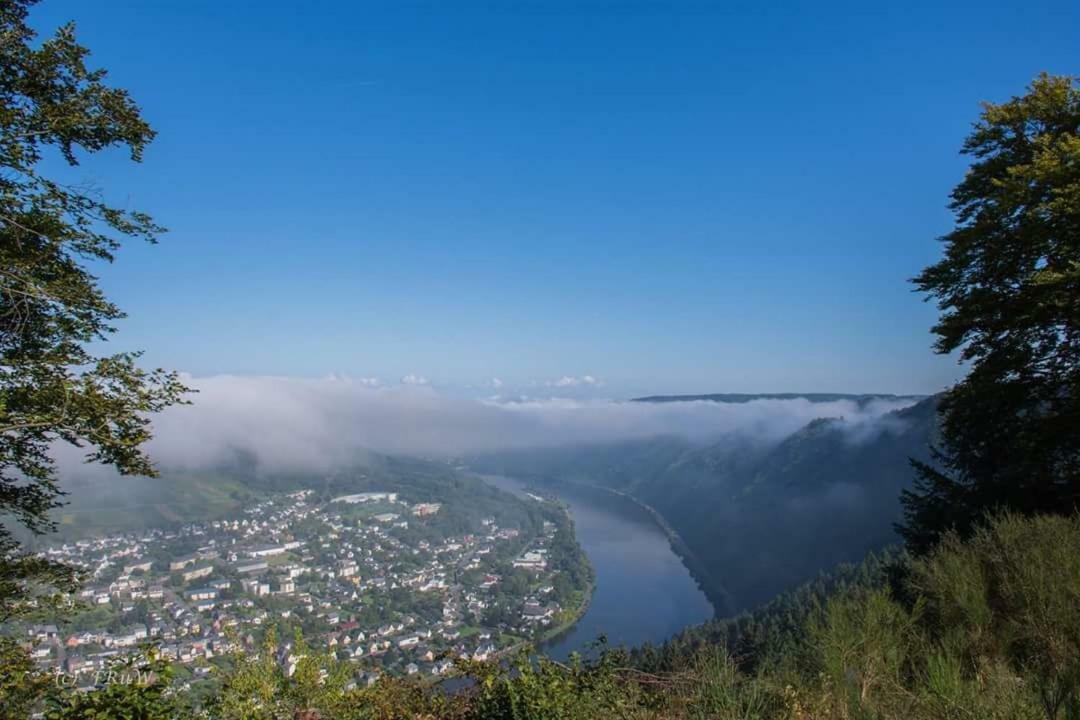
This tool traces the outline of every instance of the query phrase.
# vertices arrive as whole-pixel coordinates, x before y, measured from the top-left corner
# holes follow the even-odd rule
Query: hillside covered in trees
[[[927,460],[936,431],[936,398],[928,398],[860,425],[840,417],[822,417],[778,441],[761,441],[734,434],[703,446],[674,436],[609,445],[515,451],[475,459],[474,468],[528,478],[538,483],[569,482],[597,485],[630,495],[658,511],[686,545],[689,565],[721,613],[749,609],[839,563],[860,561],[866,554],[900,541],[893,526],[902,520],[900,492],[911,487],[915,477],[908,458]]]

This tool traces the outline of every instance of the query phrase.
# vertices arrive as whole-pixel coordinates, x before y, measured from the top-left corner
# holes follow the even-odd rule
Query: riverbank
[[[735,614],[733,599],[720,582],[712,576],[703,563],[681,536],[668,522],[659,511],[630,493],[588,482],[565,479],[553,479],[544,481],[544,485],[553,485],[564,484],[575,488],[598,492],[621,499],[630,503],[647,514],[667,538],[674,553],[678,556],[713,606],[716,617],[727,617]]]
[[[585,590],[583,602],[573,616],[560,624],[546,630],[539,638],[532,640],[523,640],[500,650],[495,653],[496,658],[510,657],[525,647],[533,647],[538,651],[543,651],[545,647],[555,644],[573,630],[589,609],[595,589],[595,583],[590,583]]]
[[[563,661],[573,653],[587,651],[602,636],[610,646],[636,647],[648,643],[661,643],[688,626],[702,623],[715,616],[715,610],[700,582],[689,571],[687,564],[673,546],[670,530],[657,521],[657,517],[628,498],[590,487],[551,483],[547,478],[485,475],[484,479],[503,490],[522,496],[542,496],[567,508],[572,519],[575,538],[583,550],[592,570],[593,587],[589,588],[588,602],[580,604],[571,617],[558,617],[539,639],[544,654]]]
[[[574,628],[588,610],[591,604],[596,585],[595,581],[590,581],[583,591],[583,599],[579,606],[570,617],[558,625],[546,630],[537,641],[538,648],[557,641],[563,636]]]
[[[573,629],[589,609],[596,587],[596,573],[591,561],[577,537],[577,530],[575,522],[567,504],[556,498],[545,498],[544,502],[551,502],[557,505],[562,512],[578,550],[589,569],[589,579],[579,591],[581,595],[581,600],[570,614],[556,625],[545,630],[533,643],[538,649],[547,644],[553,643]]]
[[[587,569],[585,584],[577,590],[581,593],[581,598],[575,609],[561,622],[556,626],[545,631],[537,642],[538,645],[548,642],[570,630],[584,616],[590,605],[596,585],[596,570],[578,538],[576,523],[567,503],[557,498],[546,498],[545,502],[552,502],[558,506],[569,529],[570,535],[577,553]]]

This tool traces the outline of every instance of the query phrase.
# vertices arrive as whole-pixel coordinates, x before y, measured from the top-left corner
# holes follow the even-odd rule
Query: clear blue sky
[[[158,248],[132,247],[101,275],[108,290],[129,312],[116,348],[145,348],[147,361],[199,374],[236,373],[318,376],[333,372],[393,380],[412,372],[451,387],[503,378],[509,386],[586,373],[603,379],[606,393],[741,391],[936,391],[960,373],[953,359],[932,356],[928,329],[936,314],[904,282],[940,253],[936,238],[950,227],[946,196],[966,166],[957,151],[982,101],[1017,95],[1037,72],[1080,73],[1080,2],[887,3],[507,2],[244,2],[212,0],[45,0],[32,14],[42,31],[70,18],[114,83],[129,88],[160,135],[139,168],[114,155],[86,160],[77,175],[101,184],[111,199],[149,211],[172,230]]]

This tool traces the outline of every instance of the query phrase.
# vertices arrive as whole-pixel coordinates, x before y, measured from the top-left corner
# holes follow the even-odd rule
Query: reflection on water
[[[597,491],[559,486],[555,492],[568,504],[578,539],[596,572],[596,586],[591,604],[582,619],[568,632],[544,648],[546,654],[562,659],[574,651],[583,651],[601,635],[606,636],[610,645],[636,646],[648,642],[662,642],[686,626],[701,623],[713,616],[713,608],[669,543],[663,532],[644,511],[625,500]],[[525,484],[512,478],[486,476],[485,480],[503,489],[521,494]]]

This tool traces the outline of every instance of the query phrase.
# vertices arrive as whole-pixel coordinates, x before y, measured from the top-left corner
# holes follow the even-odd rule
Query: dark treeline
[[[831,599],[856,596],[869,590],[887,586],[891,579],[904,574],[906,555],[900,547],[892,546],[880,552],[870,554],[860,563],[844,563],[750,611],[731,617],[718,619],[684,630],[659,646],[647,644],[629,651],[632,664],[645,671],[657,673],[675,671],[685,666],[686,661],[713,647],[723,647],[741,671],[753,674],[761,670],[793,667],[811,655],[806,629],[810,621],[820,617]]]

